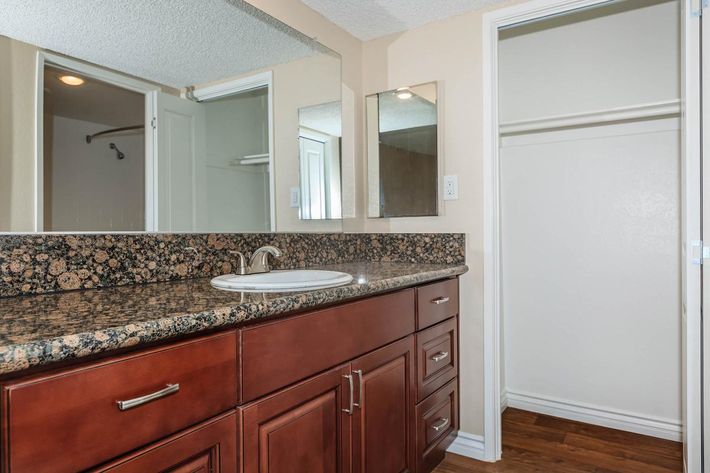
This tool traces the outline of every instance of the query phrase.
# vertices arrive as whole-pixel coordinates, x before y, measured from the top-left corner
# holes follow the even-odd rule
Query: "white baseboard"
[[[510,407],[567,419],[661,438],[676,441],[682,441],[682,431],[680,422],[654,417],[641,415],[636,413],[558,399],[526,393],[507,391],[505,395],[505,402],[500,404]]]
[[[501,413],[505,411],[505,410],[508,406],[508,401],[507,390],[503,389],[501,393],[500,403],[500,407]]]
[[[471,458],[482,461],[485,461],[484,447],[484,438],[480,435],[475,435],[459,431],[459,432],[456,438],[446,451]]]

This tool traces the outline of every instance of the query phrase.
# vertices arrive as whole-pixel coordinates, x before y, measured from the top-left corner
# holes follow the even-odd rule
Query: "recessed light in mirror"
[[[408,87],[403,87],[405,88],[400,88],[396,90],[396,96],[400,99],[404,100],[412,98],[413,94],[412,93]]]
[[[59,80],[63,83],[70,86],[80,86],[86,82],[81,78],[76,76],[68,75],[63,75],[58,77]]]

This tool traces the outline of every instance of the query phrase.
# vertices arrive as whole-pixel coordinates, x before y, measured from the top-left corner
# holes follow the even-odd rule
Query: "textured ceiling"
[[[341,124],[341,102],[337,101],[303,108],[299,109],[299,126],[322,132],[332,136],[336,136],[340,137],[342,135]]]
[[[173,87],[181,87],[223,79],[257,69],[291,61],[325,51],[320,45],[241,0],[2,0],[0,19],[0,34],[90,62]]]
[[[418,27],[430,22],[446,18],[481,8],[487,5],[499,3],[505,0],[301,0],[306,4],[361,40],[368,40]]]
[[[434,82],[409,87],[412,97],[404,100],[397,97],[396,90],[378,93],[379,119],[379,132],[386,132],[414,128],[437,124],[437,108],[436,104],[437,88]]]
[[[78,87],[67,86],[57,78],[67,72],[54,68],[46,67],[44,77],[45,94],[44,98],[46,111],[54,115],[117,127],[144,125],[145,116],[144,95],[120,88],[92,79],[85,79],[85,83]]]

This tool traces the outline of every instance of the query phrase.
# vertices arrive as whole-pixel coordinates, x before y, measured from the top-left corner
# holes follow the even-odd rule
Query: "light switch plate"
[[[459,196],[458,185],[458,175],[449,175],[444,177],[444,200],[458,200]]]
[[[290,190],[290,207],[292,208],[296,208],[300,207],[300,188],[298,187],[291,187]]]

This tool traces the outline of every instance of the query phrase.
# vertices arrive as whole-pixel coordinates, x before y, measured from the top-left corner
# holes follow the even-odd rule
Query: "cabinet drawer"
[[[458,396],[457,379],[455,379],[425,400],[418,404],[416,408],[416,447],[418,462],[417,473],[429,473],[444,459],[446,449],[454,439],[458,429]]]
[[[414,289],[406,290],[354,302],[287,319],[247,328],[241,330],[242,388],[242,402],[248,402],[327,369],[404,337],[414,332]]]
[[[417,333],[416,338],[417,342],[417,401],[422,400],[455,377],[458,369],[457,336],[457,318],[455,317]]]
[[[21,380],[4,386],[4,423],[8,435],[7,444],[11,453],[7,466],[12,473],[34,472],[75,472],[94,466],[232,408],[236,404],[237,392],[236,332],[228,332],[123,356],[56,373]],[[140,397],[161,392],[152,400],[141,404]],[[137,405],[126,403],[121,407],[118,401],[138,400]]]
[[[417,289],[417,330],[421,330],[453,316],[458,314],[459,308],[459,293],[458,278],[422,286]]]
[[[92,471],[94,473],[140,473],[151,472],[174,473],[232,473],[237,471],[237,424],[236,413],[232,412],[206,422],[147,447]]]

